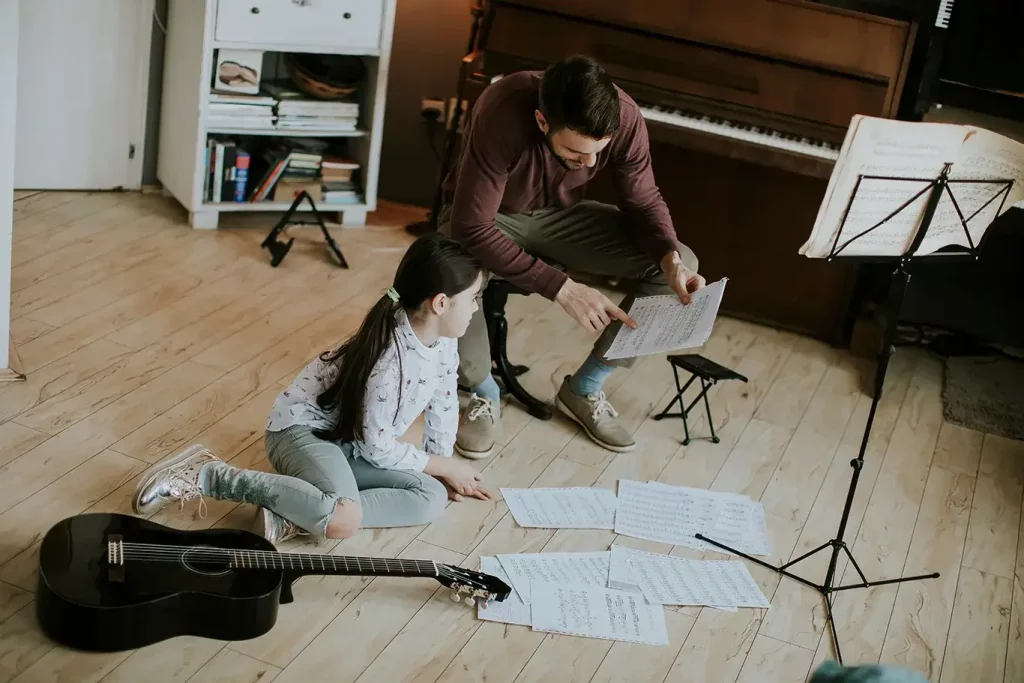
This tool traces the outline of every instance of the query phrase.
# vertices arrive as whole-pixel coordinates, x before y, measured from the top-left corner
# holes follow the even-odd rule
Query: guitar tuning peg
[[[457,603],[461,601],[461,597],[457,590],[453,590],[450,594],[450,597],[452,601]]]
[[[471,607],[475,606],[475,598],[471,597],[467,597],[465,600],[465,604],[469,607]]]

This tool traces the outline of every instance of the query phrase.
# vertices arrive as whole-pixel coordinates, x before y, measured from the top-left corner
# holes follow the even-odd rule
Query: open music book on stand
[[[870,263],[894,263],[886,305],[885,329],[878,358],[872,401],[857,459],[851,460],[852,478],[836,536],[811,551],[777,567],[697,533],[696,537],[817,590],[823,596],[837,660],[843,663],[833,615],[835,592],[938,577],[938,573],[869,581],[854,558],[844,538],[872,426],[895,341],[899,316],[910,275],[907,268],[911,262],[979,259],[980,246],[991,223],[1015,203],[1024,200],[1024,145],[997,134],[970,126],[911,122],[856,116],[852,120],[810,236],[799,252],[807,257]],[[792,566],[828,548],[832,551],[824,582],[819,584],[789,572]],[[847,555],[861,582],[835,586],[840,553]]]

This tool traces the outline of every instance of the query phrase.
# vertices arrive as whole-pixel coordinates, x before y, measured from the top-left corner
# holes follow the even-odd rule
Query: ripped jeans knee
[[[362,526],[362,508],[360,502],[348,497],[334,497],[334,506],[329,515],[325,517],[319,529],[327,539],[346,539],[356,534]]]

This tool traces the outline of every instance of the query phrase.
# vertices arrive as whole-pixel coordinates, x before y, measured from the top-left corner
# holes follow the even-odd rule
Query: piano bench
[[[531,415],[542,420],[551,420],[553,411],[547,404],[530,394],[519,382],[517,377],[529,371],[528,366],[511,364],[507,355],[507,345],[508,325],[505,315],[505,309],[509,295],[529,296],[530,293],[506,280],[493,276],[484,290],[482,297],[482,304],[488,332],[492,365],[492,373],[504,393],[511,394],[527,411]]]

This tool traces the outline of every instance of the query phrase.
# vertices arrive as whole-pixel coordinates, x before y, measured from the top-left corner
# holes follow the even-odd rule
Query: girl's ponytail
[[[334,364],[338,369],[338,378],[318,397],[317,404],[327,414],[337,410],[338,418],[333,428],[314,432],[319,438],[334,441],[361,441],[365,414],[367,384],[379,361],[390,346],[398,347],[396,313],[403,308],[407,313],[416,311],[426,301],[441,293],[453,296],[470,288],[482,274],[481,265],[462,246],[439,233],[431,233],[420,237],[409,247],[397,269],[394,283],[366,315],[358,331],[335,352],[322,356],[323,361]],[[400,377],[402,354],[397,352]]]
[[[332,429],[313,432],[319,438],[332,441],[352,441],[361,439],[366,396],[365,387],[380,358],[391,345],[396,343],[396,313],[400,306],[386,292],[365,317],[358,331],[333,353],[326,354],[321,358],[326,362],[334,362],[339,371],[337,379],[318,397],[317,404],[326,413],[340,408],[337,421]]]

